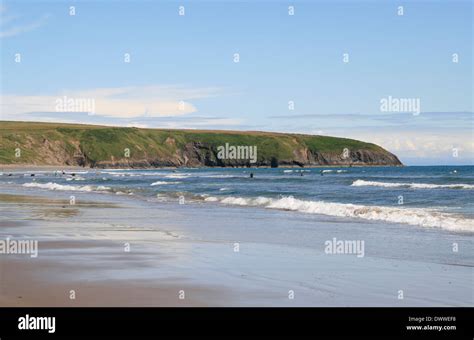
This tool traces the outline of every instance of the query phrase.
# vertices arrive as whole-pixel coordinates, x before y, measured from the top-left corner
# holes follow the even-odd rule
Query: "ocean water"
[[[248,207],[249,209],[288,210],[300,214],[312,214],[354,219],[406,224],[420,228],[435,228],[458,232],[474,232],[474,166],[434,166],[414,167],[339,168],[303,168],[299,169],[271,168],[251,169],[247,168],[161,169],[138,170],[112,169],[98,170],[92,169],[74,172],[36,171],[32,177],[30,172],[4,172],[0,177],[0,184],[30,191],[56,191],[128,195],[131,200],[136,199],[161,202],[175,202]]]

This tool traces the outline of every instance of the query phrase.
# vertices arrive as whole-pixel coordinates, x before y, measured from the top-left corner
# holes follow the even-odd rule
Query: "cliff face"
[[[402,165],[396,156],[374,144],[349,139],[321,136],[256,132],[177,130],[142,129],[132,128],[118,128],[95,126],[47,123],[11,122],[0,122],[0,164],[71,165],[106,168],[121,167],[141,167],[186,166],[190,167],[211,166],[274,166],[398,166]],[[231,152],[222,157],[222,150],[224,145],[228,147],[254,148],[253,159],[247,151],[246,157],[235,157]]]

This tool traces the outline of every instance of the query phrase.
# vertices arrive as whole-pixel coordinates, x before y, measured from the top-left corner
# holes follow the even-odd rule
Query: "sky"
[[[0,1],[1,99],[0,120],[46,121],[161,128],[279,131],[353,138],[378,144],[393,152],[407,165],[474,164],[472,38],[473,1],[171,1],[16,1]]]

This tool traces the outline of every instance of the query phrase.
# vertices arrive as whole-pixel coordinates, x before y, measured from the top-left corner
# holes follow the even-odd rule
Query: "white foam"
[[[162,176],[168,174],[165,172],[160,172],[132,171],[134,172],[128,171],[123,171],[121,172],[108,170],[110,171],[101,171],[101,173],[106,174],[112,175],[114,177],[131,177],[152,176]]]
[[[82,181],[86,180],[85,178],[81,177],[72,177],[70,178],[66,178],[66,181]]]
[[[155,182],[149,185],[151,185],[152,186],[163,185],[174,184],[178,184],[182,182],[169,182],[161,181],[157,181]]]
[[[139,177],[142,176],[138,174],[124,173],[108,172],[107,172],[101,172],[103,173],[111,175],[113,177]]]
[[[184,173],[186,174],[171,174],[163,176],[166,178],[179,179],[189,178],[188,177],[192,175],[190,174],[188,174]]]
[[[468,184],[439,184],[417,183],[399,183],[395,182],[391,183],[389,182],[385,182],[367,181],[358,179],[360,180],[353,181],[352,186],[367,186],[390,187],[404,187],[418,189],[437,189],[441,188],[452,189],[474,189],[474,185]]]
[[[213,174],[191,173],[182,173],[160,172],[136,172],[132,173],[128,172],[106,171],[102,171],[101,173],[110,175],[113,177],[131,177],[152,176],[173,179],[183,179],[192,177],[207,178],[235,178],[235,175],[227,174]]]
[[[231,175],[204,175],[202,176],[198,176],[196,177],[205,178],[233,178],[237,176]]]
[[[99,191],[106,191],[111,189],[109,187],[101,186],[96,187],[88,185],[84,186],[63,185],[51,182],[47,183],[39,183],[33,182],[31,183],[26,183],[22,185],[25,187],[30,187],[46,189],[52,190],[67,191],[82,191],[86,192]]]
[[[299,172],[311,172],[311,170],[285,170],[282,172],[286,173]]]
[[[134,195],[134,193],[132,192],[128,192],[128,193],[126,192],[118,191],[114,194],[119,195]]]
[[[288,210],[306,213],[341,217],[360,218],[368,220],[374,220],[428,227],[440,228],[453,231],[463,231],[474,232],[474,220],[448,213],[444,213],[432,210],[417,208],[405,208],[378,206],[369,206],[319,201],[307,201],[298,199],[291,197],[285,197],[278,199],[263,197],[252,198],[236,197],[229,196],[224,198],[210,197],[206,198],[205,201],[212,202],[219,202],[225,204],[244,206],[259,206],[271,209]]]

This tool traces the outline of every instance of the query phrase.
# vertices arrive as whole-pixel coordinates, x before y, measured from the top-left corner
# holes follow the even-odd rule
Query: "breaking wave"
[[[307,201],[298,199],[291,197],[285,197],[277,199],[262,197],[251,198],[237,197],[232,196],[221,198],[211,196],[203,200],[210,202],[219,202],[223,204],[246,206],[256,206],[270,209],[274,209],[296,211],[304,213],[317,214],[340,217],[360,218],[368,220],[382,221],[420,226],[425,227],[439,228],[452,231],[474,232],[474,220],[451,214],[426,209],[416,208],[401,208],[381,206],[370,206],[319,201]]]
[[[150,184],[152,186],[162,185],[177,184],[182,183],[180,182],[169,182],[161,181],[157,181]]]
[[[47,189],[51,190],[68,191],[81,191],[85,192],[102,191],[108,191],[112,188],[104,186],[95,186],[87,185],[83,186],[63,185],[51,182],[47,183],[39,183],[34,182],[30,183],[26,183],[22,185],[25,187],[29,187]]]
[[[440,184],[418,183],[401,183],[393,182],[395,183],[385,182],[367,181],[358,179],[360,180],[353,181],[352,186],[374,186],[391,188],[396,187],[403,187],[417,189],[436,189],[440,188],[451,189],[474,189],[474,185],[468,184]]]
[[[184,179],[189,177],[193,175],[185,173],[184,173],[180,174],[169,174],[164,176],[165,178],[180,179]]]
[[[323,173],[334,173],[332,172],[340,173],[344,173],[348,171],[346,170],[338,170],[327,169],[320,171]]]

